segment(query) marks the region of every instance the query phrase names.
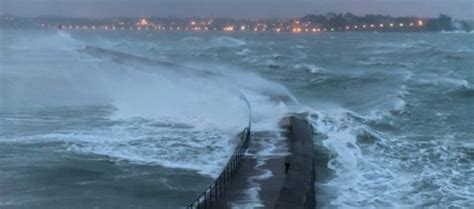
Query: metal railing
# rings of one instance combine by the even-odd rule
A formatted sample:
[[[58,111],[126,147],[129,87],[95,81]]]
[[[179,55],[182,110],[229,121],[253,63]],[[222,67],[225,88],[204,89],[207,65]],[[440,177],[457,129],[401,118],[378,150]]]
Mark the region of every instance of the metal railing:
[[[244,153],[248,146],[250,138],[250,125],[246,128],[238,135],[240,140],[234,152],[223,170],[220,174],[218,178],[213,181],[205,191],[198,196],[199,197],[186,207],[188,209],[206,209],[211,207],[217,203],[218,199],[222,197],[229,186],[232,178],[241,164],[243,159]]]
[[[248,109],[248,126],[238,135],[239,141],[232,155],[228,161],[225,167],[218,177],[207,187],[205,191],[200,194],[193,202],[186,207],[186,209],[206,209],[211,207],[216,204],[219,198],[223,197],[226,190],[229,187],[231,179],[235,174],[237,170],[240,166],[242,162],[245,152],[248,147],[250,139],[252,110],[249,100],[239,91],[234,89],[235,93],[240,96],[240,98],[246,105]]]

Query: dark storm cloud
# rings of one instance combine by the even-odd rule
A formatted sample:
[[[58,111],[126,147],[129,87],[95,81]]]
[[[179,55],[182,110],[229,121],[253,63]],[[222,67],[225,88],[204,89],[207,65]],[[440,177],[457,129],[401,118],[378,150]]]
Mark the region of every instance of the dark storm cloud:
[[[440,13],[445,13],[460,19],[474,19],[474,0],[311,0],[189,0],[1,0],[1,12],[11,14],[26,16],[51,15],[90,17],[131,16],[208,16],[231,17],[244,17],[248,18],[259,17],[292,17],[307,14],[317,14],[331,12],[351,12],[357,14],[375,13],[380,14],[388,14],[398,16],[412,15],[423,16],[436,16]]]

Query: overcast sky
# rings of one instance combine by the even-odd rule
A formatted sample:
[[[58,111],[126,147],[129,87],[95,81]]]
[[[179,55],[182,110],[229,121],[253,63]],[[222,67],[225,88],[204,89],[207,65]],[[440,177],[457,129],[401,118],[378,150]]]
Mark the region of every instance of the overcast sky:
[[[280,17],[293,17],[308,14],[324,14],[330,12],[351,12],[357,14],[388,14],[396,16],[404,16],[408,15],[429,17],[436,16],[440,13],[444,13],[459,19],[474,19],[474,0],[0,0],[0,12],[4,14],[11,14],[25,16],[55,15],[81,17],[97,17],[130,16],[136,17],[147,16],[156,16],[160,17],[175,16],[183,17],[198,16],[231,17],[257,18]]]

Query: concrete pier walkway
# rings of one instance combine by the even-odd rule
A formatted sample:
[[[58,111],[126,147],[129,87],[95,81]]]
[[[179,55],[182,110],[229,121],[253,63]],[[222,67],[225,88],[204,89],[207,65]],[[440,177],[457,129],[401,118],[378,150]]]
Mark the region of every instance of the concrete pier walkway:
[[[257,208],[274,209],[312,209],[315,207],[314,178],[315,174],[313,158],[314,150],[312,136],[312,127],[307,121],[296,116],[291,116],[282,120],[282,133],[268,132],[260,132],[252,133],[248,151],[243,160],[239,168],[234,175],[230,184],[224,195],[215,202],[210,208],[221,209],[237,206],[244,208],[252,206]],[[271,152],[268,152],[268,146],[272,146]]]

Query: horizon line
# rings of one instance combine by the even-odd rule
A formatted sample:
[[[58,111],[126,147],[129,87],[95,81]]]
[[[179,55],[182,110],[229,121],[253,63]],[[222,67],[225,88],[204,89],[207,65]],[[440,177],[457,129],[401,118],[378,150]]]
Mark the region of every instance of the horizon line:
[[[453,17],[449,14],[439,13],[438,16],[431,16],[401,15],[396,16],[388,14],[377,14],[373,13],[361,14],[356,14],[349,12],[328,12],[323,14],[319,13],[305,14],[300,16],[286,17],[235,17],[213,16],[212,15],[206,16],[172,16],[174,15],[162,16],[145,15],[139,16],[119,16],[97,17],[76,16],[54,15],[44,15],[28,16],[11,14],[5,13],[7,14],[0,14],[0,16],[10,16],[24,18],[63,18],[86,19],[97,20],[104,19],[127,18],[177,18],[181,19],[200,18],[226,19],[243,20],[254,20],[258,19],[262,20],[289,19],[294,19],[301,18],[306,16],[315,15],[320,15],[325,16],[331,14],[335,14],[339,15],[340,14],[344,15],[346,14],[350,14],[361,17],[371,15],[382,16],[386,16],[395,18],[404,17],[429,18],[436,18],[440,15],[444,14],[449,16],[456,20],[474,21],[474,19],[460,19]]]

